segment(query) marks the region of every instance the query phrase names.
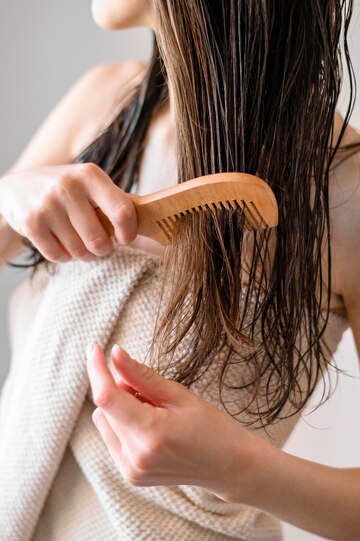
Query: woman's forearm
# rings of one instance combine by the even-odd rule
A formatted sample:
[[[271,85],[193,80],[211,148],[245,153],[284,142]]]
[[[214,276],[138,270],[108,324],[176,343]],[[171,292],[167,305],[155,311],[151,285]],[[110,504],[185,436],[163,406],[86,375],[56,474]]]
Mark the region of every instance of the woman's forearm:
[[[349,468],[345,469],[330,467],[296,457],[272,446],[259,438],[255,437],[248,480],[245,490],[240,470],[238,486],[241,487],[238,497],[231,500],[258,508],[271,514],[299,528],[335,541],[360,541],[360,468]],[[239,451],[243,455],[243,450]]]

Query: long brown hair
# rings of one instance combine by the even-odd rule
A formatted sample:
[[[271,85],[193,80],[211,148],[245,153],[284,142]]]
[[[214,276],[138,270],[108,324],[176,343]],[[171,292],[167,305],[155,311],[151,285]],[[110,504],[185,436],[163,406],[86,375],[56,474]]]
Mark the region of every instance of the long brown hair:
[[[164,373],[188,387],[219,361],[219,354],[226,352],[218,372],[220,396],[228,369],[234,358],[251,374],[247,381],[236,382],[232,389],[249,389],[251,398],[244,408],[254,423],[259,418],[264,426],[289,415],[284,405],[291,403],[293,416],[305,404],[330,362],[326,344],[322,339],[329,317],[331,281],[331,258],[329,224],[329,170],[349,120],[354,101],[354,79],[347,44],[347,33],[353,6],[352,0],[264,0],[258,3],[251,0],[151,0],[157,23],[153,54],[144,79],[135,90],[129,102],[102,133],[73,162],[94,162],[107,172],[118,186],[128,192],[137,181],[146,130],[153,115],[169,97],[168,80],[172,85],[176,118],[178,182],[211,173],[238,171],[257,175],[270,185],[279,204],[279,225],[274,230],[246,232],[241,210],[214,210],[184,217],[174,243],[165,252],[162,262],[162,279],[170,293],[162,304],[152,349],[152,357],[168,359]],[[344,47],[347,68],[350,75],[351,89],[347,113],[337,141],[332,145],[334,116],[342,79],[341,40]],[[185,338],[190,345],[184,358],[174,355]],[[45,258],[33,247],[30,265],[35,266]],[[257,398],[262,391],[265,397],[265,408]]]

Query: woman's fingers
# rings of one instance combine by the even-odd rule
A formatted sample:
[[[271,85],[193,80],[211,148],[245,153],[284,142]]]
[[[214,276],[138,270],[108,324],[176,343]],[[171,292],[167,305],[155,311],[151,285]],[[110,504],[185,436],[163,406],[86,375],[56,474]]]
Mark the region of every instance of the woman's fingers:
[[[64,248],[73,259],[85,259],[93,255],[87,248],[70,221],[68,216],[63,209],[59,210],[50,216],[47,223],[53,235],[57,238]]]
[[[41,233],[34,233],[31,240],[32,244],[36,246],[41,252],[46,259],[52,262],[60,262],[62,263],[70,261],[72,257],[67,251],[57,237],[53,233],[50,229],[43,229]]]
[[[130,386],[125,383],[122,379],[119,379],[115,381],[115,383],[117,387],[126,391],[133,395],[137,394],[136,393],[136,391]]]
[[[62,166],[45,166],[25,171],[14,172],[2,177],[0,206],[2,216],[15,232],[28,239],[45,258],[54,262],[70,260],[67,255],[74,259],[89,259],[108,255],[112,252],[113,242],[100,221],[95,209],[99,207],[114,226],[114,236],[119,244],[130,244],[137,236],[137,214],[131,196],[115,185],[111,177],[94,163],[76,163]]]
[[[129,452],[124,451],[122,444],[103,411],[99,407],[93,412],[92,417],[93,421],[101,436],[107,448],[110,455],[125,481],[136,486],[152,486],[153,483],[148,478],[146,472],[139,471],[129,456]]]
[[[137,232],[137,215],[135,207],[128,194],[122,191],[109,177],[103,170],[94,164],[83,164],[82,170],[83,179],[82,184],[85,188],[90,202],[94,208],[99,207],[111,222],[114,227],[114,234],[116,239],[119,244],[128,244],[136,238]]]
[[[100,408],[96,408],[92,415],[92,419],[101,436],[109,451],[114,461],[119,465],[121,453],[121,443],[118,437],[114,431],[111,427],[104,414]]]
[[[66,200],[66,207],[62,208],[54,208],[53,212],[48,210],[47,217],[47,223],[54,234],[60,241],[68,253],[75,259],[85,259],[91,256],[105,256],[110,254],[113,248],[111,240],[101,224],[97,216],[95,211],[85,196],[80,193],[75,192],[74,197],[68,196]]]
[[[82,242],[88,251],[95,255],[100,257],[109,255],[113,249],[112,242],[108,234],[102,225],[93,207],[85,196],[80,194],[76,201],[68,200],[66,208],[71,225],[77,233]]]
[[[170,380],[157,373],[154,369],[144,363],[140,363],[132,359],[126,351],[121,348],[115,343],[111,351],[111,353],[114,365],[118,372],[126,383],[136,389],[147,399],[146,401],[155,405],[168,407],[184,401],[187,391],[185,387],[178,383]]]
[[[97,344],[93,344],[87,351],[87,365],[88,373],[93,394],[94,403],[102,409],[106,413],[107,417],[110,416],[117,428],[121,431],[124,427],[129,427],[135,430],[144,424],[146,413],[143,403],[116,384],[108,367],[105,355]]]

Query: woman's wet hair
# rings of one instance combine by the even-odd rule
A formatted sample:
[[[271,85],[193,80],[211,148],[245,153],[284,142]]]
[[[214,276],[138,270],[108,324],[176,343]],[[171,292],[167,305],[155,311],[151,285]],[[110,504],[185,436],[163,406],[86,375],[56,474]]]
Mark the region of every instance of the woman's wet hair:
[[[213,173],[236,171],[257,175],[268,183],[278,200],[279,226],[269,230],[246,231],[241,210],[214,210],[187,216],[182,220],[173,244],[165,249],[158,275],[163,287],[150,358],[163,374],[189,387],[208,371],[215,370],[221,403],[231,412],[221,397],[225,386],[247,398],[236,415],[245,425],[264,426],[299,412],[312,394],[319,379],[324,381],[324,400],[329,365],[334,366],[324,334],[329,318],[331,282],[331,258],[329,202],[329,173],[351,115],[355,97],[354,77],[346,39],[354,2],[342,0],[241,0],[151,0],[157,25],[152,57],[142,82],[135,87],[127,103],[95,140],[74,159],[74,163],[91,162],[98,164],[126,193],[136,187],[146,134],[152,117],[169,99],[169,80],[172,86],[176,121],[176,142],[178,182]],[[343,78],[344,65],[350,77],[350,96],[342,128],[335,141],[334,117]],[[28,266],[37,267],[45,258],[29,243],[30,250]],[[236,381],[230,376],[237,363],[239,377]],[[341,44],[346,62],[341,59]]]

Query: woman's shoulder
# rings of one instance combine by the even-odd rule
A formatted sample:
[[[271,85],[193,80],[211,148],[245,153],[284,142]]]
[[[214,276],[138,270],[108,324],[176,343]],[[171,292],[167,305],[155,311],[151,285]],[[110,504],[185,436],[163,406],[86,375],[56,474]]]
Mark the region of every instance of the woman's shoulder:
[[[140,83],[144,76],[147,68],[147,64],[139,60],[132,60],[124,62],[116,62],[100,64],[92,67],[84,73],[77,82],[73,89],[74,101],[78,103],[78,110],[73,112],[77,115],[77,124],[80,128],[72,140],[72,157],[76,156],[94,140],[101,131],[105,128],[124,106],[129,98],[133,89]]]
[[[360,314],[360,289],[359,285],[360,267],[360,133],[352,126],[348,125],[341,142],[341,146],[336,155],[331,169],[329,188],[330,225],[332,265],[332,291],[342,299],[344,310],[350,322]],[[343,124],[343,118],[338,112],[335,117],[334,141],[338,136]],[[346,145],[354,145],[350,148],[343,149]]]
[[[333,239],[335,243],[340,240],[350,245],[354,245],[358,242],[360,229],[360,133],[352,126],[348,125],[346,129],[339,148],[336,154],[331,168],[329,182],[329,194],[330,216],[332,225]],[[338,113],[336,113],[334,127],[334,141],[336,141],[343,124],[343,117]]]
[[[342,147],[346,145],[356,143],[360,143],[360,133],[352,124],[350,118],[350,122],[347,126],[340,146],[340,150],[336,156],[340,156],[342,151]],[[334,132],[333,143],[335,143],[339,135],[342,128],[344,122],[344,118],[340,112],[336,110],[334,117]]]
[[[331,166],[330,177],[331,186],[333,191],[333,195],[337,197],[344,187],[350,187],[357,183],[359,179],[360,136],[360,132],[353,126],[349,123],[346,128]],[[344,122],[344,117],[337,111],[334,118],[334,128],[332,144],[335,145],[340,135]]]

